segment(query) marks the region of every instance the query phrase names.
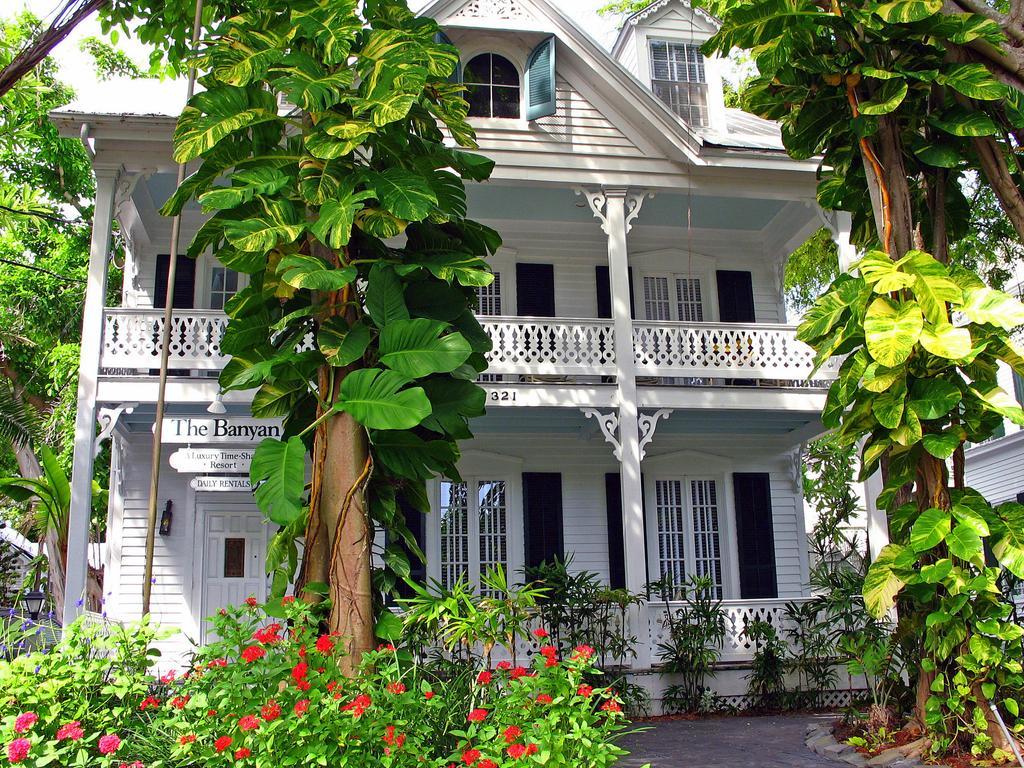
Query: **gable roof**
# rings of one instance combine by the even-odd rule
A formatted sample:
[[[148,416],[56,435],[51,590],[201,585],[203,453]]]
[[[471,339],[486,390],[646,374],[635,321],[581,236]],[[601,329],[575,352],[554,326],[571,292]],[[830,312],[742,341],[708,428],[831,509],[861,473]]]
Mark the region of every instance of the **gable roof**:
[[[715,30],[720,28],[719,20],[702,9],[693,7],[689,0],[656,0],[652,4],[630,15],[622,22],[616,40],[611,49],[611,54],[614,58],[618,56],[631,28],[638,26],[642,23],[648,23],[663,15],[674,6],[682,6],[686,11],[699,17]]]
[[[651,137],[672,155],[698,165],[706,164],[698,155],[703,142],[698,134],[677,118],[675,114],[589,35],[578,26],[549,0],[432,0],[418,15],[433,17],[442,26],[546,32],[554,35],[563,46],[563,53],[568,53],[579,61],[585,71],[592,71],[610,85],[609,92],[618,96],[616,105],[624,113],[635,112],[644,124],[652,127]]]

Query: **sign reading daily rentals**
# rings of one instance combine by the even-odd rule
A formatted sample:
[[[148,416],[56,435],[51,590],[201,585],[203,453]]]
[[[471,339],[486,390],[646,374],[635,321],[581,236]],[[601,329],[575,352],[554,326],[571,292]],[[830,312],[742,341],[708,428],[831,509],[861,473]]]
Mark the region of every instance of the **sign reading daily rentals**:
[[[190,480],[190,486],[197,491],[216,492],[239,491],[251,491],[251,484],[249,478],[244,476],[196,476]]]
[[[212,417],[164,417],[162,439],[164,443],[180,444],[227,443],[242,444],[256,444],[269,437],[281,439],[283,431],[281,419],[260,419],[224,416]]]
[[[250,468],[255,448],[201,448],[185,447],[174,451],[169,458],[170,465],[180,473],[248,473]]]

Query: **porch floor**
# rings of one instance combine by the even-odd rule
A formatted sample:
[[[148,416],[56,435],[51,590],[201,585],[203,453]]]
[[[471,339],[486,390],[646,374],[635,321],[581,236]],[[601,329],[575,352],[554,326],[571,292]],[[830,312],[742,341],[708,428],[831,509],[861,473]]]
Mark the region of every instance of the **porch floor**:
[[[622,746],[631,753],[616,765],[622,768],[639,768],[649,763],[654,768],[835,768],[838,764],[811,752],[804,743],[807,728],[812,722],[835,719],[833,714],[813,715],[760,716],[752,717],[734,716],[712,717],[699,720],[666,720],[638,725],[650,729],[623,739]]]

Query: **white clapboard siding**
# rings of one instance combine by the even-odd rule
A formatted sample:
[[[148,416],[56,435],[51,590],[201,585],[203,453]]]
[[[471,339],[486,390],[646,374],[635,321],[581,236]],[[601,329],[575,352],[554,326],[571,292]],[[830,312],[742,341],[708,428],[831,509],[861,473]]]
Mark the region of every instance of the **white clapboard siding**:
[[[1018,493],[1024,492],[1024,432],[1017,432],[969,450],[966,455],[966,481],[968,485],[981,493],[988,500],[994,504],[1015,499]]]
[[[804,596],[806,592],[805,580],[802,567],[802,553],[807,547],[806,537],[802,533],[799,518],[803,514],[802,507],[793,487],[793,479],[779,472],[772,472],[770,477],[772,512],[773,516],[778,594],[780,598]]]

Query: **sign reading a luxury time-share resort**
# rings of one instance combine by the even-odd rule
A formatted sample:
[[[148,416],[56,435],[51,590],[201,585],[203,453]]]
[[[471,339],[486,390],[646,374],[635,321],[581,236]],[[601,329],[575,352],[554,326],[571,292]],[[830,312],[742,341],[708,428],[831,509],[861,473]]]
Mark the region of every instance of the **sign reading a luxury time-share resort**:
[[[198,448],[186,447],[174,451],[169,458],[170,466],[181,473],[248,473],[251,465],[254,449],[250,448]]]

